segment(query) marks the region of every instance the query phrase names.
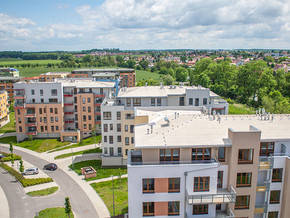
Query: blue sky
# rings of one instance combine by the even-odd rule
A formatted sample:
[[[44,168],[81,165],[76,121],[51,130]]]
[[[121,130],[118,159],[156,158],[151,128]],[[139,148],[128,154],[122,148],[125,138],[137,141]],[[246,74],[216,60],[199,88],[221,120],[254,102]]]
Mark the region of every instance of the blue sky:
[[[227,49],[236,48],[271,48],[290,49],[290,0],[241,0],[237,1],[229,0],[131,0],[28,0],[1,0],[0,5],[0,50],[44,51],[63,50],[79,50],[97,48],[144,49],[171,49],[175,48],[208,49],[223,48]]]

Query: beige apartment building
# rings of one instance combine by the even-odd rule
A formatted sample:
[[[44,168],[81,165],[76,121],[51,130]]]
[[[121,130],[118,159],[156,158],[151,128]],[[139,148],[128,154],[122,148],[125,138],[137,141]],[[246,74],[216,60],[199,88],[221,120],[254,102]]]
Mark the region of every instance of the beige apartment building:
[[[0,92],[0,107],[1,105],[0,110],[0,127],[1,127],[5,125],[10,122],[9,115],[9,111],[8,96],[7,91],[3,90],[1,91]]]
[[[290,135],[289,131],[290,123],[289,115],[225,115],[213,116],[201,111],[183,110],[159,110],[145,107],[134,110],[135,120],[140,120],[135,126],[135,141],[134,150],[129,152],[128,161],[128,183],[129,217],[166,217],[170,216],[181,217],[215,217],[280,218],[290,217],[289,188],[290,156]]]

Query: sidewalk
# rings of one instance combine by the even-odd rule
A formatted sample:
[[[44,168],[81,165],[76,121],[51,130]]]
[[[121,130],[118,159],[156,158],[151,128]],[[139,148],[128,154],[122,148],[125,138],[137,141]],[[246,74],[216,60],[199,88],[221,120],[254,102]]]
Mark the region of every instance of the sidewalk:
[[[9,205],[5,194],[2,188],[1,187],[0,185],[0,203],[1,201],[0,206],[0,217],[6,218],[5,217],[9,218],[10,216]]]
[[[31,186],[27,187],[24,188],[25,193],[31,192],[32,191],[36,191],[49,188],[57,186],[58,188],[58,185],[54,182],[50,182],[48,183],[47,183],[36,185]]]
[[[12,136],[16,136],[16,132],[11,132],[7,133],[2,133],[0,134],[0,138],[2,138]]]
[[[90,184],[94,183],[98,183],[102,182],[111,181],[112,179],[112,177],[107,177],[109,178],[105,178],[91,181],[87,182]],[[121,178],[128,178],[128,174],[123,174],[125,175],[121,175]],[[113,180],[119,179],[119,176],[113,176]]]

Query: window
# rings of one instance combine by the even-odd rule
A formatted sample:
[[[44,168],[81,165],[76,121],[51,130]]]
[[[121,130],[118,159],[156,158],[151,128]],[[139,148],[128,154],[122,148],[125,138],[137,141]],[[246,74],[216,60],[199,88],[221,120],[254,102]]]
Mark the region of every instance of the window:
[[[22,132],[22,128],[23,127],[19,126],[19,132]]]
[[[210,177],[194,177],[194,192],[203,191],[209,191],[209,189]]]
[[[119,110],[117,113],[117,120],[121,120],[121,112]]]
[[[131,107],[131,98],[127,98],[126,101],[127,107]]]
[[[83,115],[83,120],[85,123],[86,119],[86,115]]]
[[[168,216],[175,215],[179,215],[179,211],[180,203],[179,201],[176,201],[172,202],[168,202]]]
[[[273,169],[272,178],[272,182],[282,182],[283,169],[281,168],[275,168],[277,169]]]
[[[52,124],[54,122],[54,118],[52,117],[50,117],[51,121]]]
[[[40,89],[40,95],[43,96],[43,89]]]
[[[125,132],[128,132],[128,125],[125,125]]]
[[[22,123],[21,118],[22,117],[18,117],[18,123]]]
[[[192,151],[192,159],[193,161],[198,160],[210,160],[211,158],[211,149],[209,148],[193,148]]]
[[[44,113],[46,113],[46,106],[44,109]]]
[[[43,117],[44,121],[45,124],[47,122],[47,118],[45,117]]]
[[[84,124],[84,129],[88,128],[87,127],[87,124]]]
[[[49,98],[49,103],[57,103],[58,99],[56,98]]]
[[[225,162],[225,152],[226,148],[224,147],[219,147],[218,150],[218,161],[221,162]]]
[[[195,106],[199,106],[199,98],[195,98]]]
[[[235,207],[236,211],[238,209],[249,209],[250,200],[250,196],[248,195],[244,195],[246,196],[236,196],[236,200]]]
[[[21,114],[19,109],[17,109],[17,112],[19,116]]]
[[[44,127],[42,125],[41,127],[41,132],[45,131],[44,130]]]
[[[184,106],[184,97],[179,97],[179,106]]]
[[[252,173],[237,173],[237,182],[236,186],[239,187],[250,187],[251,185],[251,181]]]
[[[203,105],[207,105],[207,98],[203,98]]]
[[[46,125],[45,127],[45,131],[49,130],[48,129]]]
[[[106,146],[104,149],[104,153],[107,154],[108,152],[108,150]]]
[[[131,144],[134,144],[134,137],[131,137]]]
[[[189,98],[189,105],[193,105],[193,98]]]
[[[114,148],[112,147],[109,148],[110,156],[114,156]]]
[[[103,119],[106,120],[111,120],[111,112],[103,112]]]
[[[113,124],[110,124],[110,130],[113,130]]]
[[[180,178],[169,178],[168,181],[168,190],[169,188],[168,192],[180,192]]]
[[[56,131],[60,130],[59,129],[59,127],[57,126],[55,126]]]
[[[32,89],[31,91],[31,95],[35,95],[35,90]]]
[[[87,100],[88,104],[89,103],[91,102],[91,98],[88,97]]]
[[[54,126],[51,126],[51,131],[54,132]]]
[[[280,202],[280,190],[274,190],[270,192],[270,204],[279,204]]]
[[[54,108],[54,113],[57,114],[58,114],[58,112],[57,108]]]
[[[103,94],[103,88],[100,88],[100,94]]]
[[[154,216],[155,212],[154,214],[154,202],[143,202],[143,216]]]
[[[86,110],[86,107],[84,105],[83,107],[83,112],[87,111]]]
[[[92,107],[88,106],[88,112],[91,112],[91,108]]]
[[[41,103],[44,103],[44,99],[42,97],[41,99]]]
[[[254,153],[253,149],[239,149],[238,158],[238,164],[252,164],[253,162],[253,151]]]
[[[109,143],[112,144],[113,144],[113,136],[109,136]]]
[[[53,108],[50,108],[50,113],[53,113]]]
[[[83,97],[82,100],[83,104],[87,103],[86,102],[86,98]]]
[[[260,156],[268,156],[274,153],[274,142],[261,142],[260,145]]]
[[[179,160],[179,154],[180,150],[178,149],[160,149],[160,160],[161,164],[163,162],[178,162]]]
[[[127,157],[128,153],[128,149],[125,149],[125,154]]]
[[[223,182],[223,171],[218,171],[217,184],[217,188],[222,188]]]
[[[133,98],[133,106],[141,106],[141,98]]]
[[[40,117],[40,122],[42,122],[42,117]]]
[[[121,155],[122,153],[122,148],[120,147],[118,147],[118,155]]]
[[[132,114],[128,114],[130,113],[126,114],[125,113],[125,118],[128,119],[134,119],[134,115]]]
[[[157,98],[157,106],[161,106],[161,98]]]
[[[88,120],[91,120],[92,119],[90,114],[89,116],[88,114]]]
[[[151,106],[155,106],[155,98],[151,98]]]
[[[268,212],[268,218],[278,218],[279,216],[279,212],[277,211],[271,211],[273,212]]]
[[[143,193],[154,193],[155,189],[155,184],[154,179],[150,179],[147,178],[142,180],[143,182],[142,181],[143,185]]]
[[[58,117],[55,117],[55,122],[58,122]]]
[[[130,133],[134,133],[134,125],[130,125]]]
[[[129,137],[125,137],[125,145],[129,145]]]
[[[117,142],[121,142],[121,136],[119,134],[117,137]]]
[[[104,136],[104,142],[107,142],[107,136]]]
[[[57,89],[51,89],[51,95],[53,96],[57,96]]]
[[[193,215],[206,214],[208,214],[208,205],[206,204],[201,204],[199,205],[193,205]]]
[[[121,124],[117,124],[117,132],[121,132]]]

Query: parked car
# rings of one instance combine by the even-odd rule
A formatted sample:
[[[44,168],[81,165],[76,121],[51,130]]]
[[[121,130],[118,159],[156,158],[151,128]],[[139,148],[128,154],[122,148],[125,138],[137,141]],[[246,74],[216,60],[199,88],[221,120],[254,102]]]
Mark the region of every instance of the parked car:
[[[57,169],[57,165],[54,163],[50,163],[46,165],[43,167],[43,169],[48,170],[56,170]]]
[[[25,175],[34,175],[39,173],[39,172],[38,168],[34,167],[35,168],[30,168],[26,169],[23,173]]]

